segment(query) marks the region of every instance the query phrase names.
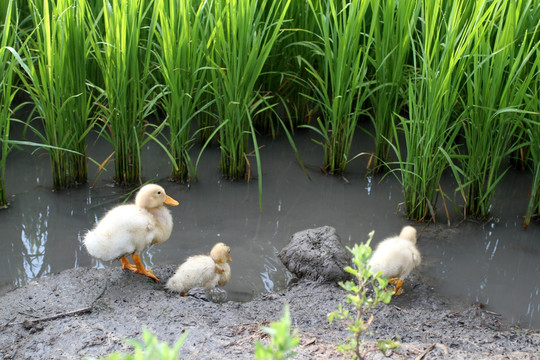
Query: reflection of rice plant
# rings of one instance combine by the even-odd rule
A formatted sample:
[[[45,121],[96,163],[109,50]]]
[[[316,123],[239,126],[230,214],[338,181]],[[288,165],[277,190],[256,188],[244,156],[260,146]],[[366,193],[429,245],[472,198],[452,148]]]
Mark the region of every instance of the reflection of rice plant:
[[[99,33],[98,27],[94,27],[93,50],[104,81],[104,90],[102,88],[103,108],[101,135],[113,145],[115,165],[115,179],[119,184],[128,185],[140,182],[141,170],[140,150],[144,140],[144,133],[147,128],[145,121],[154,108],[159,97],[149,85],[152,67],[152,56],[154,32],[159,11],[153,7],[159,2],[151,0],[135,0],[131,1],[117,0],[103,0],[103,8],[104,34]]]
[[[31,15],[35,30],[29,34],[26,46],[22,49],[25,59],[19,59],[23,70],[21,78],[34,103],[37,112],[43,123],[44,133],[40,133],[37,128],[33,128],[40,138],[43,147],[49,152],[53,177],[53,185],[55,189],[68,187],[76,183],[85,182],[87,178],[87,163],[85,154],[86,144],[86,135],[89,130],[87,123],[90,105],[89,95],[86,88],[86,62],[88,53],[86,16],[87,12],[86,1],[82,0],[74,4],[66,0],[58,0],[53,8],[48,1],[38,3],[30,0]]]
[[[14,96],[16,92],[13,85],[14,80],[13,75],[13,70],[14,62],[11,54],[7,47],[13,48],[15,44],[16,32],[18,21],[16,5],[16,1],[4,1],[0,7],[0,17],[2,24],[0,27],[0,209],[7,206],[7,197],[5,185],[6,166],[7,158],[11,146],[8,144],[12,111],[10,107]]]
[[[252,119],[258,113],[265,110],[265,95],[258,93],[255,86],[273,45],[278,37],[290,0],[271,1],[267,0],[258,1],[242,0],[215,0],[213,4],[213,29],[209,41],[209,57],[212,68],[212,87],[215,97],[220,129],[219,138],[221,153],[220,165],[224,176],[231,179],[239,179],[249,175],[251,164],[248,159],[249,145],[253,140],[257,164],[260,164]]]
[[[516,133],[523,125],[523,120],[527,115],[523,110],[527,100],[527,91],[535,73],[528,65],[535,54],[535,49],[538,45],[534,35],[527,32],[528,26],[539,26],[527,22],[529,9],[525,4],[513,2],[496,2],[492,5],[493,11],[485,10],[485,21],[477,26],[484,28],[483,35],[475,38],[475,53],[470,62],[469,78],[466,85],[466,117],[463,122],[464,137],[466,149],[459,158],[463,171],[467,198],[466,211],[470,216],[487,217],[495,188],[506,171],[500,171],[503,159],[520,147],[521,142],[509,147]],[[519,48],[512,45],[519,42]]]
[[[167,88],[164,101],[170,132],[170,151],[173,162],[173,168],[170,179],[180,182],[189,181],[189,174],[194,175],[192,163],[188,152],[193,142],[191,132],[193,119],[204,110],[210,104],[203,104],[202,100],[206,90],[206,71],[204,67],[206,58],[206,44],[204,36],[208,30],[204,28],[205,24],[206,8],[209,4],[202,1],[199,8],[194,8],[192,2],[186,1],[162,0],[159,10],[159,23],[157,39],[160,46],[158,53],[158,58],[161,72]]]
[[[314,96],[307,97],[319,106],[322,115],[317,121],[317,125],[304,125],[317,133],[322,138],[318,143],[324,148],[324,171],[331,174],[344,173],[350,159],[349,155],[355,130],[359,116],[365,112],[364,103],[368,96],[370,88],[367,78],[367,74],[369,62],[369,53],[373,44],[373,35],[374,23],[370,24],[366,21],[369,1],[361,1],[329,0],[319,9],[312,6],[312,15],[317,23],[317,28],[314,39],[303,44],[311,49],[315,55],[312,63],[305,61],[309,74],[311,87]]]

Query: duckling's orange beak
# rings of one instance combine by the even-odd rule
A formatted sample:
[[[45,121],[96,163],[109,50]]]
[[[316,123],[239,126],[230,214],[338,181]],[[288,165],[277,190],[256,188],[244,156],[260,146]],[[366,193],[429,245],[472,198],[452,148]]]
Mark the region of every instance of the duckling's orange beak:
[[[172,206],[176,206],[179,205],[179,202],[170,197],[171,196],[166,195],[166,201],[165,199],[164,204]]]
[[[230,262],[232,262],[232,259],[229,255],[228,260]]]

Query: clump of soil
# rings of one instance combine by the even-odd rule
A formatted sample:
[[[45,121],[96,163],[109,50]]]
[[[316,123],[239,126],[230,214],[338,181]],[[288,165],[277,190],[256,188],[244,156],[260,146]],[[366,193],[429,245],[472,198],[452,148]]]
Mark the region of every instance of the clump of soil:
[[[346,340],[349,335],[344,325],[338,322],[330,324],[326,315],[345,302],[346,294],[337,284],[301,280],[280,292],[261,295],[248,303],[230,302],[219,304],[202,300],[193,296],[183,297],[165,290],[164,285],[175,269],[171,265],[152,269],[162,282],[156,283],[146,277],[116,268],[98,269],[78,268],[65,271],[47,278],[40,279],[6,294],[0,298],[0,357],[4,359],[78,359],[88,356],[99,357],[115,351],[130,351],[123,339],[140,337],[143,328],[147,328],[161,340],[173,344],[185,331],[189,334],[181,350],[182,358],[197,359],[253,359],[254,343],[258,340],[267,341],[266,335],[259,329],[282,316],[284,303],[289,303],[293,327],[297,329],[301,339],[296,359],[337,359],[343,356],[335,350],[338,343]],[[539,331],[508,328],[498,316],[485,310],[480,306],[451,305],[432,291],[429,282],[412,273],[404,285],[404,294],[393,298],[389,305],[382,304],[376,308],[371,329],[374,333],[366,337],[366,347],[373,350],[367,358],[382,359],[383,355],[375,351],[375,339],[399,338],[402,343],[401,349],[388,355],[388,359],[537,359],[540,340]]]
[[[351,253],[343,246],[335,228],[330,226],[324,226],[318,228],[303,230],[292,235],[289,244],[282,249],[278,256],[287,269],[298,278],[327,282],[335,282],[345,280],[351,276],[343,269],[351,263]]]

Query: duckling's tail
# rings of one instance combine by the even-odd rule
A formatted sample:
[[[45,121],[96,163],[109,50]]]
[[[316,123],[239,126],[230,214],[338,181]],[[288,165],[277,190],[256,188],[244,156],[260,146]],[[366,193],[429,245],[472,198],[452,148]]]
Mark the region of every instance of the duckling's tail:
[[[108,237],[104,236],[97,231],[92,230],[85,235],[83,242],[89,254],[94,257],[106,261],[113,260],[134,252],[134,247],[125,245],[126,242],[114,242]],[[124,246],[120,246],[120,244],[124,244]]]

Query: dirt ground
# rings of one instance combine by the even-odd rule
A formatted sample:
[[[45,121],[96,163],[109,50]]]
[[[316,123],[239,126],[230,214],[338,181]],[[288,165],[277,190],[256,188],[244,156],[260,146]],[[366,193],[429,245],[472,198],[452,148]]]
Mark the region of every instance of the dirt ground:
[[[145,277],[115,268],[100,269],[76,268],[34,282],[9,292],[0,298],[0,359],[80,359],[87,356],[98,357],[114,351],[130,351],[123,339],[140,337],[143,328],[148,328],[162,341],[173,343],[185,332],[189,333],[181,351],[182,359],[253,359],[254,341],[267,339],[260,328],[281,317],[285,303],[289,303],[293,327],[298,330],[301,341],[296,359],[343,359],[335,346],[349,336],[342,323],[328,323],[327,315],[345,301],[346,293],[336,285],[301,280],[282,292],[261,295],[252,301],[244,303],[233,302],[213,303],[192,296],[184,297],[165,291],[164,284],[174,271],[173,266],[155,267],[154,272],[162,281],[158,284]],[[413,274],[405,283],[403,295],[394,298],[389,305],[378,305],[371,328],[374,333],[366,338],[366,347],[374,350],[374,339],[390,339],[399,336],[403,346],[386,357],[375,351],[368,353],[369,359],[540,359],[540,333],[536,330],[514,329],[503,324],[499,316],[476,306],[452,304],[435,294],[428,283]]]

